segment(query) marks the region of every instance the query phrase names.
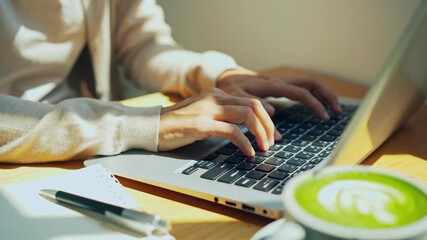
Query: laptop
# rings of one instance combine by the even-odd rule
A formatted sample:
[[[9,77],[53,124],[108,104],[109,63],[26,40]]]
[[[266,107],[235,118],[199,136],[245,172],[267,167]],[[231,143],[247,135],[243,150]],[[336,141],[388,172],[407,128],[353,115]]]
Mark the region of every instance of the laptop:
[[[214,137],[169,152],[155,153],[139,150],[133,150],[114,156],[94,158],[85,161],[85,165],[102,164],[116,175],[150,184],[270,218],[277,219],[283,216],[283,208],[279,197],[287,181],[297,174],[330,165],[343,165],[358,164],[377,148],[412,115],[424,102],[425,98],[419,89],[427,80],[427,1],[422,1],[369,91],[362,101],[351,99],[340,99],[344,113],[333,117],[327,122],[320,121],[311,111],[299,104],[283,100],[286,106],[282,113],[272,118],[278,129],[283,135],[283,139],[266,152],[258,151],[254,157],[248,158],[226,139]],[[254,140],[250,132],[245,132],[249,139]],[[243,126],[241,131],[247,131]]]

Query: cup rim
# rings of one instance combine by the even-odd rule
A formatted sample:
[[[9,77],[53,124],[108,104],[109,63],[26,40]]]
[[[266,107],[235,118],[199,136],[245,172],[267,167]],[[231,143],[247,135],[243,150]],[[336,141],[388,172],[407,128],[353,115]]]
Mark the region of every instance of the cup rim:
[[[287,182],[281,195],[281,198],[284,205],[285,212],[285,216],[289,214],[293,218],[298,219],[297,221],[306,226],[317,231],[333,236],[342,238],[375,239],[399,239],[411,237],[427,232],[427,215],[415,222],[405,225],[397,227],[377,229],[373,229],[357,227],[346,226],[331,222],[315,216],[307,211],[297,203],[294,197],[295,190],[298,184],[303,181],[320,172],[323,174],[329,174],[338,172],[359,171],[365,171],[387,175],[407,182],[420,190],[427,196],[427,186],[424,185],[416,180],[401,174],[387,170],[375,168],[367,166],[358,165],[356,166],[330,166],[320,169],[315,169],[299,174]]]

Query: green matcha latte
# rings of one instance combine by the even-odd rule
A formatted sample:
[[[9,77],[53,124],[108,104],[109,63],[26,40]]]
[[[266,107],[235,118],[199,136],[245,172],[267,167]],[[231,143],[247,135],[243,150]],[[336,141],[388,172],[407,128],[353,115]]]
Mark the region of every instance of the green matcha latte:
[[[398,178],[384,174],[374,172],[352,171],[336,172],[332,174],[315,174],[311,177],[300,183],[295,190],[294,196],[299,205],[306,211],[317,217],[331,222],[350,227],[373,228],[390,228],[403,226],[415,222],[419,220],[427,215],[427,198],[426,194],[414,186]]]

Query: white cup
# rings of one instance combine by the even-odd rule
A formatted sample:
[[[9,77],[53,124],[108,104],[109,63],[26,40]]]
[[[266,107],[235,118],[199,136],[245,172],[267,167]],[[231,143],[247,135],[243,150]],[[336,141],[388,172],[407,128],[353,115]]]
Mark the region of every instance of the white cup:
[[[322,169],[306,172],[292,178],[285,186],[281,196],[285,210],[285,218],[277,222],[273,233],[262,239],[275,240],[279,239],[292,240],[321,240],[350,239],[393,240],[398,239],[427,240],[427,187],[411,178],[393,172],[373,168],[366,166],[331,166]]]

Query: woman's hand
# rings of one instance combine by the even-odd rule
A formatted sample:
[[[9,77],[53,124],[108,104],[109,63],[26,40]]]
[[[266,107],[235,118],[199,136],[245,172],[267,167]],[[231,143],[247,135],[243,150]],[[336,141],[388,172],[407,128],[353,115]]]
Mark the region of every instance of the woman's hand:
[[[262,75],[249,70],[227,70],[219,78],[216,86],[225,92],[234,96],[238,96],[259,99],[270,116],[274,115],[275,110],[273,106],[262,98],[271,96],[274,97],[286,97],[293,100],[298,101],[310,108],[323,120],[328,120],[330,117],[325,108],[331,109],[334,114],[339,114],[341,109],[338,103],[337,98],[333,91],[316,78],[312,77],[273,77]]]
[[[161,113],[159,135],[159,151],[164,151],[174,149],[206,138],[210,136],[221,136],[227,138],[234,144],[240,148],[246,155],[253,156],[255,152],[249,140],[240,130],[236,124],[244,124],[255,137],[258,147],[262,150],[266,150],[273,145],[275,140],[280,140],[281,136],[276,130],[268,114],[259,100],[252,98],[232,96],[218,89],[214,89],[186,99],[170,107],[163,108]]]

